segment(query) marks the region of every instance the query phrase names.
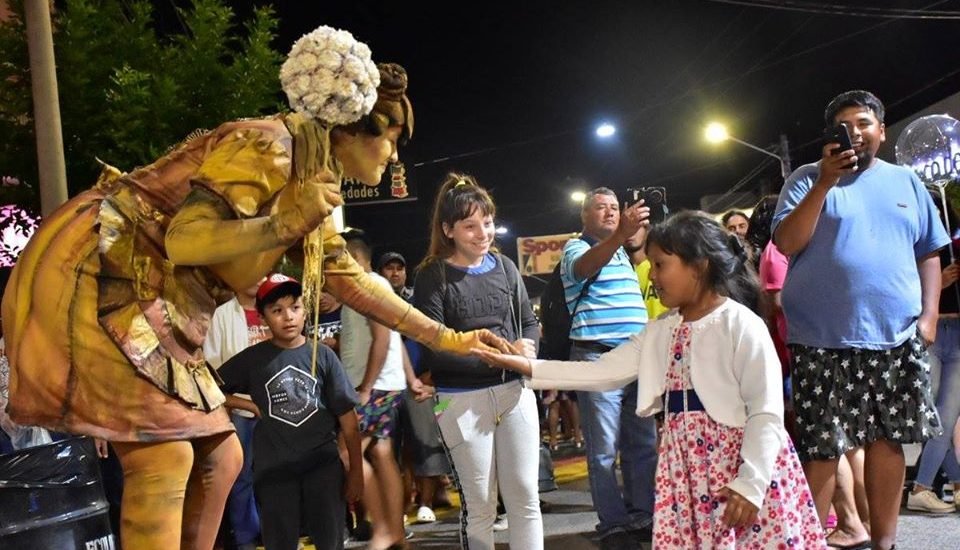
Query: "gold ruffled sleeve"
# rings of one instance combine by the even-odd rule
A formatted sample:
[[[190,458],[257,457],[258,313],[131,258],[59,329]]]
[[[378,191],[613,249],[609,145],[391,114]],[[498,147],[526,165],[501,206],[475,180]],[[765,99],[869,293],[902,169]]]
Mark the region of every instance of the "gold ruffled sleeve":
[[[220,141],[204,160],[193,179],[194,184],[204,186],[223,198],[240,218],[256,216],[268,201],[288,183],[292,163],[288,144],[281,142],[281,135],[260,128],[237,129]]]

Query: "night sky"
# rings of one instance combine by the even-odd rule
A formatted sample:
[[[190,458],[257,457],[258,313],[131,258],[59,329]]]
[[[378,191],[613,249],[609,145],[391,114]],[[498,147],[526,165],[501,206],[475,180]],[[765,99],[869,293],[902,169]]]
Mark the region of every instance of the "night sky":
[[[498,220],[512,231],[503,241],[504,251],[515,257],[515,237],[578,230],[578,210],[568,197],[570,190],[605,185],[622,192],[628,186],[663,185],[672,207],[698,207],[701,195],[723,193],[768,157],[732,143],[714,146],[704,142],[701,131],[709,120],[723,120],[737,137],[764,147],[774,145],[782,132],[789,138],[794,167],[818,159],[824,106],[837,93],[857,87],[873,91],[888,105],[888,125],[960,90],[960,56],[956,52],[958,20],[913,20],[783,11],[702,0],[611,2],[448,2],[429,9],[421,2],[334,1],[273,1],[281,20],[279,50],[286,52],[296,38],[322,24],[346,29],[371,46],[376,61],[396,61],[407,68],[416,118],[415,138],[400,154],[421,198],[416,203],[351,207],[347,212],[347,224],[367,230],[377,254],[394,247],[416,263],[426,249],[429,208],[435,190],[446,171],[473,173],[493,194],[498,206]],[[960,15],[960,0],[933,2],[845,2],[851,12],[879,8],[951,10]],[[747,190],[780,190],[779,166],[773,160],[745,185]],[[619,126],[616,138],[602,143],[592,132],[602,118]],[[803,0],[783,3],[806,8],[827,3]],[[241,13],[252,3],[235,4]]]

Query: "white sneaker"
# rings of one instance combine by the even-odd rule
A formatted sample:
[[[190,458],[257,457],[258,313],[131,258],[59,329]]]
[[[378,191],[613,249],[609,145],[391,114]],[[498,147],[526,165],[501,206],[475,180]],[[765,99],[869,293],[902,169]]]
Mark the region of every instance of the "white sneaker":
[[[493,525],[493,531],[503,531],[509,529],[508,523],[508,519],[506,515],[507,514],[503,514],[498,516]]]
[[[936,514],[941,514],[952,513],[955,509],[953,505],[946,503],[941,500],[930,490],[924,490],[919,492],[912,492],[908,495],[907,508],[910,510]]]
[[[432,509],[426,506],[420,506],[417,512],[416,518],[418,523],[431,523],[436,522],[437,519],[435,514]]]

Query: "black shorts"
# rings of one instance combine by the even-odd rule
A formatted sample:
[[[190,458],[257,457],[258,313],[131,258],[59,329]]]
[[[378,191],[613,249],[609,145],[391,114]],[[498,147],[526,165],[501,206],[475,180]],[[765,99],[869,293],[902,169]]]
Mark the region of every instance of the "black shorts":
[[[941,425],[931,393],[928,354],[921,338],[917,334],[903,344],[889,350],[841,349],[815,348],[794,344],[790,346],[793,356],[793,407],[796,413],[797,451],[803,461],[837,458],[846,451],[880,440],[902,443],[916,443],[925,441],[942,433]]]

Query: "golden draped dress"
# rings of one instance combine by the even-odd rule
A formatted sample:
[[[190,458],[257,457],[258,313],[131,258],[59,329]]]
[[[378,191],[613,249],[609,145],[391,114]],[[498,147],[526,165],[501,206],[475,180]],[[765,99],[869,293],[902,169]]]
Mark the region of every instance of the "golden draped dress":
[[[192,202],[215,201],[225,220],[246,220],[275,214],[283,207],[277,193],[295,180],[293,114],[269,118],[231,122],[187,141],[152,164],[126,174],[107,168],[95,186],[70,200],[46,219],[17,261],[3,298],[2,317],[11,369],[9,413],[16,422],[116,441],[164,441],[196,438],[232,430],[214,372],[202,359],[202,344],[214,309],[232,296],[232,291],[207,265],[222,261],[224,250],[238,247],[250,239],[276,239],[276,235],[251,235],[251,229],[229,223],[205,233],[183,232],[194,265],[174,265],[167,256],[168,232],[178,215],[189,211]],[[476,335],[455,333],[427,319],[396,296],[372,283],[347,253],[328,216],[322,224],[324,288],[362,313],[431,345],[462,353],[477,345]],[[339,202],[340,178],[330,171],[322,172],[328,202]],[[329,152],[329,142],[321,144],[323,159]],[[289,247],[295,238],[274,245]]]

